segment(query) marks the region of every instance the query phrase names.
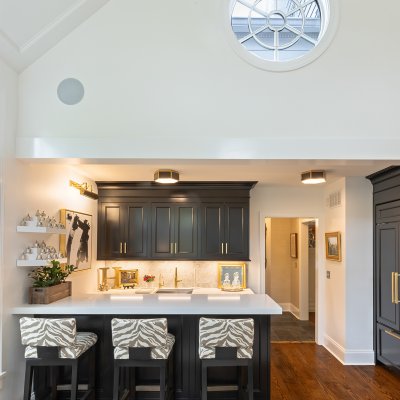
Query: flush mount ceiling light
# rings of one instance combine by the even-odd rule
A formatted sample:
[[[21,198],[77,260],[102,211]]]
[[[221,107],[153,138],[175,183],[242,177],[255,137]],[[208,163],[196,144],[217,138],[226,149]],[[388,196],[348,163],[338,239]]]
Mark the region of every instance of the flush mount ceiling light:
[[[70,180],[69,183],[69,185],[74,187],[79,190],[81,195],[88,197],[94,200],[97,200],[98,198],[98,194],[97,194],[92,191],[92,189],[91,185],[89,190],[89,185],[85,182],[81,184],[78,184],[77,182]]]
[[[177,183],[179,180],[179,174],[178,172],[174,170],[164,169],[158,169],[154,174],[154,181],[158,183],[165,183],[163,184],[172,183]]]
[[[304,184],[315,184],[324,183],[326,182],[325,175],[325,171],[321,170],[309,170],[311,171],[303,172],[301,175],[301,182]]]

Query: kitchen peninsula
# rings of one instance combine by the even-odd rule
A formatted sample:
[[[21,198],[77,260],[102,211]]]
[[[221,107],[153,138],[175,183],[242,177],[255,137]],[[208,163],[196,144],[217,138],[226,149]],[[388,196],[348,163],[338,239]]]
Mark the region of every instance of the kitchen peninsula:
[[[167,317],[169,331],[175,335],[176,341],[174,347],[175,371],[175,399],[200,399],[200,361],[198,355],[198,328],[199,318],[203,316],[215,316],[228,318],[253,317],[255,322],[254,357],[254,379],[255,399],[270,399],[270,315],[282,313],[281,307],[266,295],[229,293],[225,294],[153,294],[146,295],[131,294],[89,294],[71,297],[46,305],[25,305],[12,309],[15,316],[30,315],[45,317],[76,317],[78,331],[91,331],[98,335],[96,370],[96,400],[108,400],[112,398],[113,352],[111,341],[111,319],[115,317],[135,318],[152,317]],[[234,386],[237,384],[234,366],[231,371],[216,368],[209,378],[209,384],[215,383]],[[157,371],[152,369],[141,369],[137,375],[141,385],[152,385],[157,377]],[[234,391],[213,392],[212,398],[236,399],[238,394]],[[154,399],[158,398],[158,392],[138,392],[138,398]]]

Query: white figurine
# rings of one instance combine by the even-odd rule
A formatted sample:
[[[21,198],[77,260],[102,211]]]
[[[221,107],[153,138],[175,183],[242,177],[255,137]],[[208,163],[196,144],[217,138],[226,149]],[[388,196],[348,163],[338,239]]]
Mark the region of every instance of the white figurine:
[[[241,283],[239,277],[239,272],[234,272],[233,277],[232,286],[235,287],[240,287],[241,285]]]
[[[225,287],[230,287],[231,285],[231,283],[229,277],[229,273],[225,273],[224,275],[224,279],[222,283],[222,286]]]

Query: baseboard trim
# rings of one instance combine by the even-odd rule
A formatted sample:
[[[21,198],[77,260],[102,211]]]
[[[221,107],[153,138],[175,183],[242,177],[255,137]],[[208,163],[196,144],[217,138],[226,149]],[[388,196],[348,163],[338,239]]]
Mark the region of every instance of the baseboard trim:
[[[374,351],[370,350],[347,350],[333,339],[327,335],[325,335],[325,340],[324,347],[337,359],[344,365],[374,365]]]
[[[284,312],[289,312],[293,314],[297,319],[301,319],[299,318],[300,314],[299,309],[291,303],[279,303],[279,304]]]

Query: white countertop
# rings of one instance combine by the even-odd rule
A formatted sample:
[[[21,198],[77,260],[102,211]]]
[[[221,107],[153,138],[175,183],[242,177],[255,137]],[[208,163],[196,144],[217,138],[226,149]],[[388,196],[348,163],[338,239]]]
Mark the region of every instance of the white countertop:
[[[281,314],[283,309],[267,295],[259,294],[252,294],[250,289],[236,293],[224,292],[217,288],[194,289],[193,294],[135,294],[128,290],[119,290],[74,296],[68,297],[48,305],[28,304],[15,307],[11,310],[12,314],[19,315],[45,314],[64,315],[97,315],[101,314],[144,315],[175,315],[179,314],[190,315],[215,315],[219,314],[230,315],[258,315]]]

